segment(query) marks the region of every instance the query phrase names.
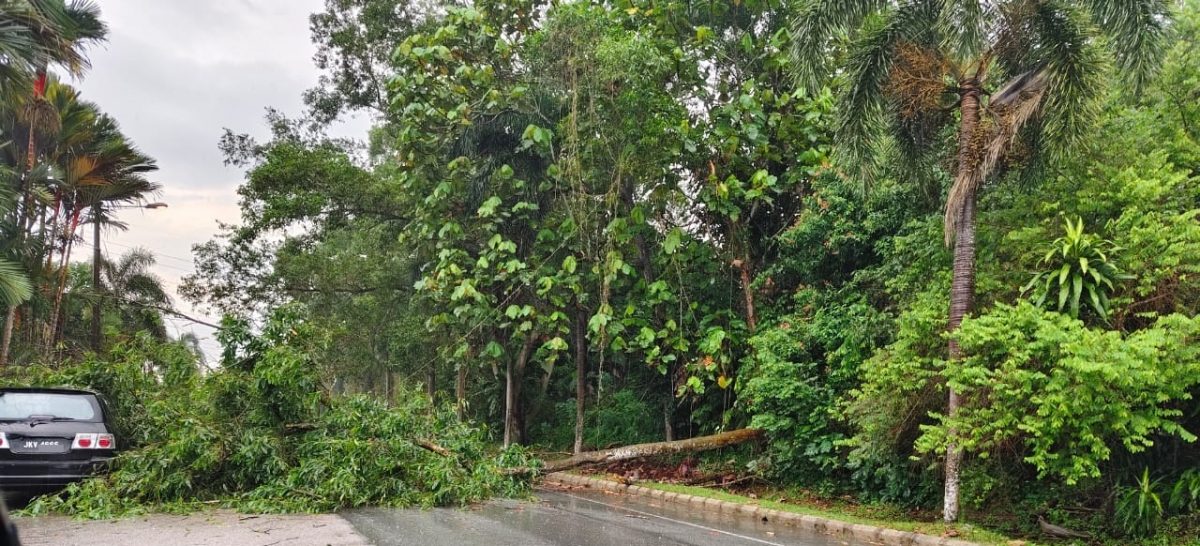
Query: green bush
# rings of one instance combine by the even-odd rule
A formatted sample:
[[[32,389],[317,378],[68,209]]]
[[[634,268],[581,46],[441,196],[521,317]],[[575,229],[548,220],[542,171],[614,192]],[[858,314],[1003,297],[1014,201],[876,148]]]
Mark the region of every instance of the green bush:
[[[306,324],[289,307],[275,313],[261,336],[250,336],[244,324],[226,323],[227,360],[220,370],[207,374],[146,373],[145,362],[158,363],[158,354],[144,346],[120,348],[113,353],[129,357],[103,366],[93,359],[57,373],[57,382],[95,388],[113,399],[119,425],[138,447],[121,452],[109,473],[68,487],[63,494],[37,499],[28,509],[31,513],[60,512],[87,517],[107,517],[144,509],[184,508],[203,502],[258,512],[324,511],[365,505],[422,506],[461,504],[499,495],[520,495],[528,488],[525,479],[504,473],[503,467],[536,465],[520,448],[495,454],[481,429],[459,421],[449,406],[435,405],[415,389],[399,387],[394,407],[367,396],[333,397],[322,386],[322,377],[304,349],[316,340]],[[139,413],[131,410],[134,399],[144,402]],[[429,449],[430,444],[448,450],[448,456]]]
[[[1118,332],[1089,329],[1076,319],[1022,302],[1015,306],[999,305],[981,317],[968,319],[954,335],[967,358],[941,365],[941,373],[963,398],[964,404],[953,416],[935,415],[938,424],[925,426],[916,446],[922,453],[942,453],[952,439],[967,452],[984,458],[999,450],[1011,450],[1014,444],[1023,445],[1024,460],[1043,477],[1055,477],[1068,484],[1101,476],[1101,466],[1119,447],[1130,453],[1141,453],[1165,436],[1175,436],[1189,442],[1196,437],[1183,428],[1179,403],[1190,399],[1200,380],[1200,320],[1177,315],[1159,318],[1152,326],[1125,336]]]
[[[1193,468],[1184,471],[1177,479],[1171,489],[1168,505],[1171,511],[1178,514],[1188,514],[1196,512],[1200,507],[1200,469]]]

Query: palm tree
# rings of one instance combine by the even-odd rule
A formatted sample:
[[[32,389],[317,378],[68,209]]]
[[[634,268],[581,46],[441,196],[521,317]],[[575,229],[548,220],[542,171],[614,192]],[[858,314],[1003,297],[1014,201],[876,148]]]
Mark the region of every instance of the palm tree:
[[[207,368],[207,361],[201,344],[201,340],[198,335],[193,332],[182,332],[176,340],[180,344],[186,348],[195,355],[198,363],[201,369]]]
[[[117,204],[137,202],[158,190],[159,186],[145,179],[145,175],[157,169],[153,160],[137,149],[122,133],[113,119],[101,113],[94,104],[79,100],[77,90],[50,78],[41,101],[50,107],[59,126],[54,134],[41,133],[35,141],[42,150],[37,168],[26,173],[26,195],[37,195],[28,203],[40,205],[40,213],[13,219],[18,231],[26,236],[25,248],[38,240],[37,233],[44,239],[36,252],[26,252],[28,264],[42,267],[51,301],[51,310],[40,334],[47,349],[59,338],[62,298],[66,285],[66,273],[78,230],[88,217],[92,219],[98,233],[100,226],[122,227],[107,210]],[[27,140],[19,138],[3,147],[3,162],[18,165],[24,162],[29,146],[19,146]],[[3,116],[16,134],[33,130],[17,107]],[[8,342],[0,345],[0,359],[7,355]],[[11,339],[11,328],[6,326],[6,341]],[[35,229],[35,216],[41,219],[40,228]]]
[[[30,187],[37,156],[36,140],[39,129],[56,129],[58,121],[44,97],[47,81],[47,67],[52,64],[60,65],[73,75],[80,75],[89,65],[82,49],[87,45],[103,40],[107,32],[95,4],[86,0],[13,0],[0,3],[0,101],[13,105],[16,99],[30,96],[24,92],[27,83],[33,81],[32,93],[21,112],[27,126],[26,152],[22,166],[26,176],[14,176],[18,199],[8,210],[14,210],[14,240],[18,251],[22,247],[35,216],[32,210],[35,203]],[[17,305],[29,295],[22,288],[28,281],[17,263],[5,262],[0,269],[0,286],[5,286],[2,304],[8,304],[4,327],[0,339],[0,367],[7,363]]]
[[[148,270],[157,262],[152,252],[142,248],[136,248],[127,252],[116,262],[102,260],[100,267],[103,293],[99,297],[111,300],[119,310],[122,326],[134,330],[146,330],[158,339],[167,341],[168,337],[161,313],[161,309],[171,304],[171,300],[158,277]]]
[[[57,284],[50,324],[54,331],[46,338],[52,342],[58,339],[62,295],[66,287],[66,273],[77,230],[84,210],[90,211],[90,220],[94,229],[95,264],[100,262],[99,236],[101,228],[106,225],[123,229],[124,225],[111,216],[112,207],[117,204],[138,202],[148,195],[158,191],[159,185],[146,179],[145,174],[158,170],[154,160],[137,149],[121,132],[113,119],[101,113],[89,129],[90,141],[85,141],[75,150],[61,158],[63,201],[68,203],[69,219],[65,220],[66,227],[63,231],[63,249],[59,266],[60,278]],[[94,320],[93,341],[94,349],[98,349],[98,320]],[[99,316],[101,303],[97,299],[93,309],[94,319]]]
[[[74,75],[80,75],[89,65],[82,48],[90,43],[103,40],[107,31],[99,16],[98,7],[93,2],[76,0],[69,2],[61,0],[10,0],[0,3],[0,67],[0,92],[7,92],[12,88],[36,78],[50,64],[60,65]]]
[[[1052,160],[1080,138],[1095,112],[1095,101],[1103,87],[1108,59],[1137,87],[1154,72],[1169,22],[1169,0],[808,0],[801,5],[793,20],[793,59],[800,85],[814,90],[823,82],[831,39],[850,35],[850,52],[843,70],[844,84],[839,141],[849,164],[865,164],[882,143],[889,142],[902,150],[901,158],[927,158],[941,129],[955,123],[955,167],[945,209],[945,239],[953,248],[953,270],[948,327],[953,332],[972,307],[975,275],[975,222],[977,193],[1018,139]],[[946,452],[944,517],[947,522],[957,520],[961,452],[952,440]],[[949,388],[948,414],[953,414],[961,402],[955,392]],[[956,341],[949,341],[950,360],[962,357]]]

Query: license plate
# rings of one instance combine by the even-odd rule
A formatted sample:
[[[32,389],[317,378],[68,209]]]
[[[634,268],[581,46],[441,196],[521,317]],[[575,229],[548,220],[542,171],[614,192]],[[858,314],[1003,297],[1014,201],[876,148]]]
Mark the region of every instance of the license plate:
[[[12,439],[10,442],[11,450],[16,453],[63,453],[67,452],[69,448],[69,444],[65,439],[43,438],[22,438],[20,439]]]

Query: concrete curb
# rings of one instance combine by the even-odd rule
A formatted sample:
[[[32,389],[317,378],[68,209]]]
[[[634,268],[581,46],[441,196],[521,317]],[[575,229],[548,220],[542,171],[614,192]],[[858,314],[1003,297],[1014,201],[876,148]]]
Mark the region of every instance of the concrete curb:
[[[605,491],[626,493],[698,508],[705,508],[719,513],[738,514],[767,522],[771,522],[834,536],[850,538],[860,541],[889,546],[979,546],[978,544],[957,539],[939,537],[860,524],[852,524],[838,520],[771,509],[752,504],[745,504],[686,494],[664,491],[635,485],[631,486],[617,482],[558,472],[545,475],[543,479],[546,483],[590,488]]]

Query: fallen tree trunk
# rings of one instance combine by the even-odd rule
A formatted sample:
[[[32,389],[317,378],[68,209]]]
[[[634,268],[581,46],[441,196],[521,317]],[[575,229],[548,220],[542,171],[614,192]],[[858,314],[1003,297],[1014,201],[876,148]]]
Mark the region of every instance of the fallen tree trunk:
[[[640,444],[604,450],[579,453],[569,458],[546,462],[541,472],[556,472],[590,464],[607,463],[653,456],[687,452],[696,452],[716,449],[760,439],[763,433],[756,429],[741,429],[713,435],[674,441]]]

